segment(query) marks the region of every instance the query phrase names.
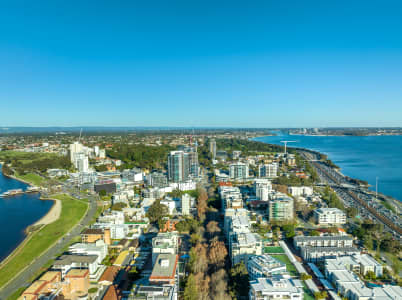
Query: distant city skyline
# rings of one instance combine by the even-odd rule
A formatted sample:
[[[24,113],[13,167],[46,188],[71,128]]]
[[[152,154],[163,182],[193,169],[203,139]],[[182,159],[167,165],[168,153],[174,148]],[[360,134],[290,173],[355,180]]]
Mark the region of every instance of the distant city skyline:
[[[127,1],[105,2],[79,1],[57,2],[53,1],[27,2],[13,1],[0,4],[0,103],[1,112],[0,127],[25,126],[67,126],[222,127],[244,128],[315,127],[402,127],[402,93],[402,3],[398,1],[341,1],[336,2],[312,1],[218,1],[155,1],[151,2]]]

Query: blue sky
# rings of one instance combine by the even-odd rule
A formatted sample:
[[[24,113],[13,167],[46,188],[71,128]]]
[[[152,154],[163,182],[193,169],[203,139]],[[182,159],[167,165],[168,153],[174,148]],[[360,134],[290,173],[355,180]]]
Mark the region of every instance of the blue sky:
[[[402,126],[402,1],[396,1],[173,1],[56,1],[0,1],[0,126],[208,126],[275,127],[368,126]]]

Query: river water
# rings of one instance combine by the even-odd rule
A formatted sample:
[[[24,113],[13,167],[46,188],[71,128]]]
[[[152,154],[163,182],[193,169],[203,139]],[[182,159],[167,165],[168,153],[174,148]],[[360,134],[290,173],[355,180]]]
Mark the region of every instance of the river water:
[[[402,201],[402,136],[316,136],[288,135],[279,133],[277,136],[256,137],[254,140],[273,144],[284,145],[280,142],[285,140],[296,141],[287,145],[290,146],[306,148],[326,154],[331,160],[341,168],[341,172],[346,175],[355,178],[364,180],[368,182],[372,185],[371,189],[375,190],[376,177],[378,177],[378,191]]]
[[[9,255],[25,237],[24,230],[41,218],[49,211],[53,204],[53,201],[47,200],[40,200],[40,193],[32,193],[30,194],[22,194],[17,196],[2,198],[0,196],[0,234],[1,238],[0,247],[0,261]],[[22,182],[3,176],[0,165],[0,194],[11,189],[26,189],[28,185]]]

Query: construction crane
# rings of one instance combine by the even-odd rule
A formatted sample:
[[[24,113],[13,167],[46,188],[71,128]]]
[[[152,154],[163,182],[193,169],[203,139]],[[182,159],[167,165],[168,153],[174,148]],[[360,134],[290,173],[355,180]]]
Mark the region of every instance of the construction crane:
[[[287,143],[295,142],[297,141],[281,141],[279,142],[284,143],[284,154],[288,153],[287,152]]]

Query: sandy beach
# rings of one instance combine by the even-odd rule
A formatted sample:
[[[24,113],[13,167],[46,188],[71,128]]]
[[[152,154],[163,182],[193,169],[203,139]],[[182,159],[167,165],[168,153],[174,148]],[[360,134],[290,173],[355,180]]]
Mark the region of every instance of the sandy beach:
[[[47,214],[35,223],[34,222],[33,226],[42,225],[46,225],[51,223],[57,220],[60,216],[62,205],[60,200],[54,199],[48,199],[54,201],[54,204]]]

